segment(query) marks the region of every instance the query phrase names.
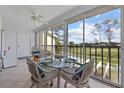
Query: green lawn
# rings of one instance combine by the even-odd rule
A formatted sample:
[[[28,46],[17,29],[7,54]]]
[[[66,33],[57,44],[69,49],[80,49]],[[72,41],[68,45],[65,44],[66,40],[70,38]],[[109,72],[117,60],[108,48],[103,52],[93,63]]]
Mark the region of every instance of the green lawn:
[[[117,65],[118,63],[118,49],[116,48],[111,48],[111,64],[113,65]],[[68,54],[69,56],[71,51],[71,56],[73,56],[74,53],[74,56],[79,57],[83,57],[83,53],[82,55],[83,51],[83,47],[82,49],[80,48],[73,48],[75,49],[71,48],[71,50],[68,48]],[[91,48],[91,58],[95,58],[96,55],[97,59],[98,64],[101,60],[102,59],[101,55],[102,51],[101,53],[101,48],[97,48],[97,52],[95,55],[95,49],[93,48]],[[104,64],[107,64],[109,60],[109,57],[108,48],[103,48],[103,60]],[[86,59],[89,59],[90,57],[90,52],[89,48],[86,48]]]

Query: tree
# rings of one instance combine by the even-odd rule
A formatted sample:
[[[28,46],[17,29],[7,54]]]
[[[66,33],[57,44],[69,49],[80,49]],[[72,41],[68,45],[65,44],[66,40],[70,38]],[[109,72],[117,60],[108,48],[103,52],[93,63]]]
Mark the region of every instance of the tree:
[[[119,28],[119,20],[117,19],[106,19],[108,20],[104,20],[104,21],[100,23],[96,23],[94,26],[96,29],[96,31],[92,31],[92,34],[96,35],[94,36],[99,36],[99,40],[96,38],[95,37],[95,42],[98,43],[98,40],[101,45],[102,40],[101,37],[101,32],[104,32],[106,37],[108,41],[109,46],[111,42],[111,41],[115,36],[114,35],[114,31],[118,30],[116,29]]]
[[[70,41],[69,44],[70,46],[74,46],[76,44],[72,41]]]
[[[93,31],[92,33],[96,36],[99,36],[99,41],[96,37],[95,39],[95,42],[98,43],[98,40],[100,44],[102,42],[101,37],[102,25],[101,23],[98,23],[93,26],[95,27],[97,32]]]
[[[118,19],[107,19],[109,20],[105,20],[103,23],[103,28],[105,32],[105,34],[108,40],[108,44],[110,45],[111,41],[115,36],[113,32],[119,27],[119,23]]]
[[[59,39],[57,38],[55,38],[55,43],[56,47],[55,45],[56,54],[60,54],[62,51],[62,46]]]

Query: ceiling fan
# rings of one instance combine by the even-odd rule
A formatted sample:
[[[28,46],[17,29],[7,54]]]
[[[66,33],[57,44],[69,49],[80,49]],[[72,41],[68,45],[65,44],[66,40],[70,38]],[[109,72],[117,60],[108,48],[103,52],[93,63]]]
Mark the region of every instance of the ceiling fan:
[[[36,21],[40,23],[47,24],[48,24],[48,23],[42,20],[40,20],[44,17],[40,14],[37,14],[34,12],[31,13],[33,14],[29,17],[34,21]]]

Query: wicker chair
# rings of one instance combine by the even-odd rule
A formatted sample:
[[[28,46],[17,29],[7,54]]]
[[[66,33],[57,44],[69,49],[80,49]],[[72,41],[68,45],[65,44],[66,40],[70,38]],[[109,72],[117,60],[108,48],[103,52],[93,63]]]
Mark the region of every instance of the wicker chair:
[[[93,65],[94,61],[92,60],[87,63],[82,65],[83,64],[75,63],[76,66],[79,65],[80,65],[80,67],[78,66],[78,68],[74,67],[71,69],[72,68],[67,68],[62,70],[61,73],[62,78],[66,81],[64,87],[67,87],[67,83],[69,83],[74,86],[78,88],[83,87],[85,87],[90,88],[89,83],[89,78],[93,71]]]
[[[37,87],[43,86],[41,87],[46,87],[46,85],[49,85],[47,84],[51,82],[50,86],[52,86],[53,82],[54,79],[58,76],[58,72],[55,70],[53,70],[49,72],[43,70],[38,64],[34,62],[29,58],[27,58],[27,62],[29,70],[29,71],[31,74],[31,79],[32,83],[31,87],[34,87],[32,86],[37,85]]]

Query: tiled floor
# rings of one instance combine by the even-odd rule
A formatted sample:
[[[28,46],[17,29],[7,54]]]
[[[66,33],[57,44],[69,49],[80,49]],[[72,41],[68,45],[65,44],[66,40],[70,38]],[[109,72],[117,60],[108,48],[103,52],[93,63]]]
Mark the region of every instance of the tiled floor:
[[[19,60],[18,62],[18,66],[16,67],[5,69],[1,72],[0,73],[0,88],[29,88],[31,84],[30,78],[30,74],[28,70],[27,63],[26,65],[26,60]],[[90,87],[93,88],[109,88],[109,86],[107,86],[101,83],[95,81],[91,79],[90,80]],[[61,81],[61,88],[65,87],[64,86],[64,82],[65,82],[62,78]],[[56,80],[54,80],[54,83],[53,88],[56,88]],[[73,86],[69,84],[68,85],[67,87],[72,88],[73,88]]]

